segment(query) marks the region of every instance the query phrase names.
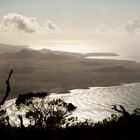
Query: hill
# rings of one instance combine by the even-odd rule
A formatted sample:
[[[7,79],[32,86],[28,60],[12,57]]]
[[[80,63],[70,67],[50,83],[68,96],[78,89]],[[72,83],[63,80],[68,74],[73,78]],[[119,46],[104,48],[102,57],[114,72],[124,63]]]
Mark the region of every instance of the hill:
[[[4,86],[2,82],[5,78],[10,69],[13,68],[15,72],[14,73],[14,77],[12,80],[13,85],[14,85],[13,89],[13,94],[10,95],[14,97],[21,92],[32,91],[45,90],[47,89],[49,93],[58,93],[69,92],[70,89],[85,88],[96,86],[108,86],[117,85],[121,83],[125,83],[138,82],[140,81],[140,64],[136,62],[132,61],[120,60],[114,60],[92,59],[86,59],[84,54],[55,51],[44,49],[39,51],[28,49],[23,49],[17,52],[9,52],[0,54],[0,75],[1,79],[0,84],[0,92],[3,93]]]
[[[29,47],[26,45],[16,45],[4,44],[0,44],[0,53],[12,52],[16,52],[21,51],[19,50]]]

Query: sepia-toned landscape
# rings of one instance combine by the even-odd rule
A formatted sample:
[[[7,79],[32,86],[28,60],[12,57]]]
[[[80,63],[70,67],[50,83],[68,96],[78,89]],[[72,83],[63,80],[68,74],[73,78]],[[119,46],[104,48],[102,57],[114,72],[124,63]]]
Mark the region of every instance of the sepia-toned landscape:
[[[0,140],[92,140],[140,140],[139,132],[140,128],[140,0],[0,0]]]
[[[11,68],[15,71],[12,80],[12,84],[13,84],[12,88],[13,96],[17,95],[22,92],[33,91],[42,91],[46,90],[50,93],[66,93],[70,91],[68,90],[75,89],[82,89],[97,86],[109,86],[118,85],[124,83],[131,83],[140,81],[140,64],[134,61],[120,60],[98,59],[86,59],[86,57],[91,56],[114,56],[117,54],[109,53],[99,53],[83,54],[63,52],[57,51],[53,51],[45,49],[38,51],[33,50],[29,49],[22,49],[17,52],[9,52],[0,54],[0,65],[1,69],[0,73],[1,81],[1,85],[0,87],[4,87],[3,83],[8,73]],[[1,88],[1,94],[3,91]]]

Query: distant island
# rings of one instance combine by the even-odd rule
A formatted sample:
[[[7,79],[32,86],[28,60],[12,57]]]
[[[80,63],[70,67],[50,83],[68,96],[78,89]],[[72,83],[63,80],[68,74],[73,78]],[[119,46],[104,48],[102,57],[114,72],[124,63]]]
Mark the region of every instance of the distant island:
[[[14,69],[14,73],[13,78],[11,81],[12,87],[12,92],[11,96],[15,97],[17,94],[29,91],[40,91],[44,90],[50,93],[66,93],[70,91],[68,90],[82,88],[82,89],[91,87],[96,86],[109,86],[118,85],[122,83],[140,82],[140,63],[135,62],[135,61],[103,59],[86,59],[87,56],[118,56],[114,53],[91,53],[87,54],[73,53],[57,51],[54,51],[46,49],[36,51],[36,50],[29,49],[23,47],[21,50],[13,52],[5,52],[0,54],[0,92],[2,93],[4,89],[4,82],[8,72],[10,68]]]
[[[103,56],[119,56],[119,55],[115,53],[104,52],[100,53],[102,52],[98,53],[89,53],[85,54],[86,57],[90,57],[90,56],[94,57]]]

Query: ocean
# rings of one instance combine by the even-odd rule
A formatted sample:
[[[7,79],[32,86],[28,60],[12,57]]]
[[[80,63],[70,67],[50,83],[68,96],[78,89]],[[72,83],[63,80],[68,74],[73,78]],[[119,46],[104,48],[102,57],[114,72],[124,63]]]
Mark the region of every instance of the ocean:
[[[53,93],[49,96],[52,98],[61,98],[65,100],[67,102],[73,103],[77,108],[73,115],[78,117],[80,119],[89,119],[93,121],[99,121],[111,116],[111,114],[116,113],[116,112],[111,109],[113,104],[114,105],[123,105],[127,111],[132,112],[136,108],[140,108],[140,83],[123,84],[121,85],[106,87],[89,87],[89,89],[75,89],[70,91],[70,93],[64,94],[55,94]],[[103,45],[99,42],[99,43],[95,42],[97,43],[89,44],[67,44],[63,43],[55,44],[43,44],[35,46],[33,45],[29,47],[38,50],[43,48],[61,51],[72,52],[84,53],[105,52],[111,52],[119,54],[121,56],[107,57],[95,57],[98,59],[106,59],[104,58],[111,59],[131,60],[135,61],[140,62],[140,54],[139,56],[140,49],[136,44],[134,48],[130,43],[122,43],[120,46],[120,43],[107,43]],[[11,116],[14,116],[14,114],[18,114],[17,110],[13,107],[13,100],[9,100],[6,105],[9,111],[8,111]],[[15,112],[10,111],[15,109]],[[93,59],[91,55],[91,58]]]
[[[79,117],[81,119],[89,119],[93,121],[98,121],[111,116],[111,114],[116,113],[116,112],[112,110],[112,105],[123,105],[127,111],[131,112],[132,113],[134,109],[139,108],[140,106],[140,83],[134,83],[130,84],[123,84],[118,86],[102,87],[92,87],[88,89],[79,89],[71,90],[69,94],[50,95],[53,97],[61,98],[65,100],[67,102],[73,103],[76,107],[77,105],[77,109],[74,114],[74,115]]]
[[[71,103],[77,107],[77,108],[72,115],[79,118],[79,120],[84,120],[88,119],[94,122],[102,121],[102,120],[106,118],[111,117],[112,114],[116,114],[118,113],[112,110],[112,105],[123,105],[128,112],[132,113],[134,109],[139,108],[140,108],[140,83],[133,83],[131,84],[123,84],[118,86],[102,87],[92,87],[88,89],[79,89],[71,90],[70,93],[64,94],[57,94],[53,93],[45,99],[46,103],[49,97],[49,100],[56,98],[59,98],[64,99],[67,103]],[[22,109],[21,113],[16,107],[15,104],[15,99],[10,99],[12,100],[7,101],[5,105],[7,109],[7,113],[8,113],[12,121],[16,123],[17,124],[20,122],[17,118],[18,115],[24,115],[26,111],[26,110]],[[25,125],[27,125],[29,120],[25,119],[24,121]]]
[[[120,56],[110,57],[102,57],[101,55],[101,59],[107,58],[108,59],[115,59],[126,60],[130,60],[140,62],[140,43],[136,41],[94,41],[86,43],[76,43],[78,42],[70,43],[47,43],[35,45],[30,45],[29,48],[37,50],[44,49],[42,48],[48,49],[62,51],[68,52],[83,53],[81,54],[90,53],[107,52],[115,53],[119,55]],[[97,58],[99,58],[98,56]]]

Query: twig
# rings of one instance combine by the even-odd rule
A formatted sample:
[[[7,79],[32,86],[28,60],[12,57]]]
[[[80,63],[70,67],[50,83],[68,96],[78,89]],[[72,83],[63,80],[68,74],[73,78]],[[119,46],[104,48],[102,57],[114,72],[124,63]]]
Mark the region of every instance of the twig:
[[[18,115],[18,117],[20,121],[20,127],[23,128],[25,127],[23,123],[23,119],[21,115]]]
[[[116,105],[112,105],[112,109],[120,113],[121,113],[125,116],[130,116],[129,111],[128,113],[122,105],[119,105],[120,109],[118,109]]]
[[[9,83],[10,79],[10,78],[13,72],[12,68],[9,74],[8,79],[6,81],[6,86],[7,84],[5,95],[1,101],[0,104],[0,108],[3,104],[4,106],[4,104],[6,100],[9,95],[11,89],[10,86],[10,81]]]

